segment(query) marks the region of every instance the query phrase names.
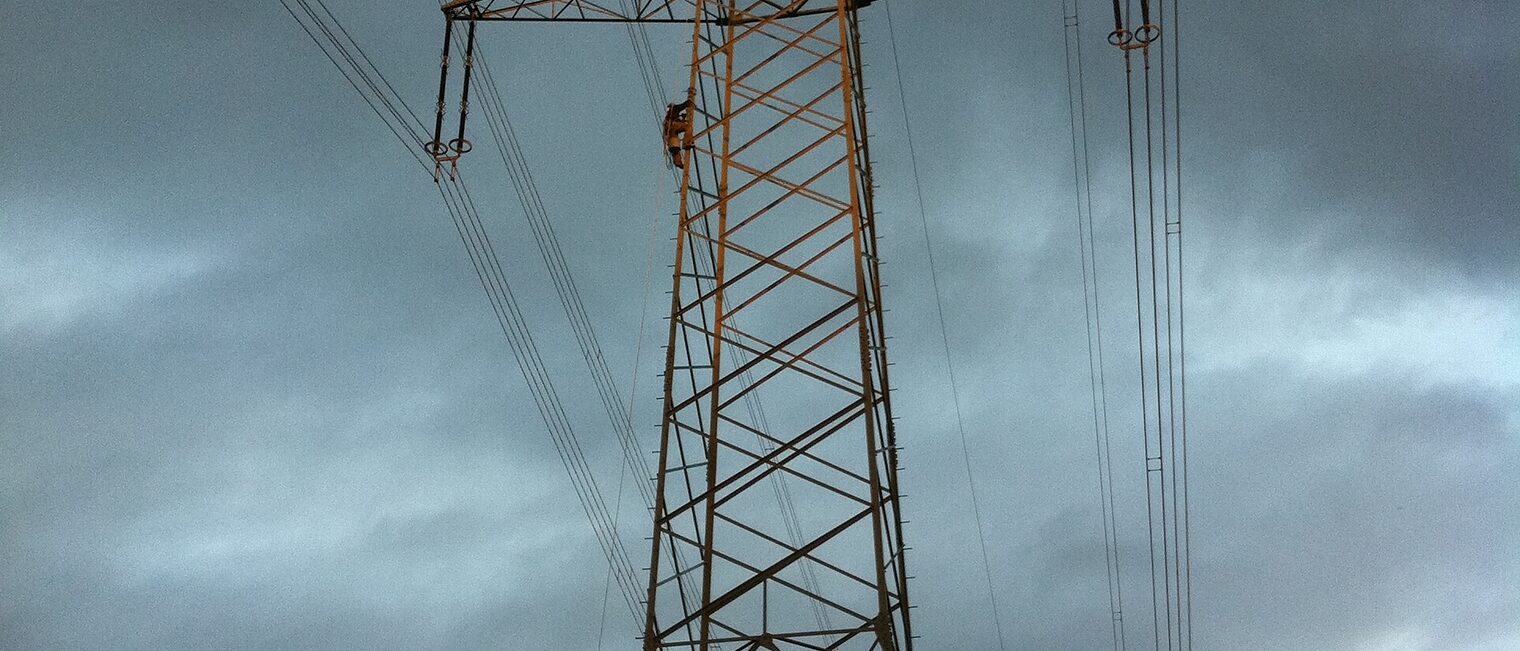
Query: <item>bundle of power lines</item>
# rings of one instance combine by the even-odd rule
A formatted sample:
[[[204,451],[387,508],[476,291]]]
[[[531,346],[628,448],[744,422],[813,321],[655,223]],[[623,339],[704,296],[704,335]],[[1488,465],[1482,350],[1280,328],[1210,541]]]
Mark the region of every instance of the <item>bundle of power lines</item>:
[[[1114,27],[1107,40],[1121,51],[1125,69],[1125,104],[1138,370],[1140,436],[1143,441],[1148,562],[1154,648],[1183,651],[1192,649],[1192,577],[1189,510],[1183,291],[1182,184],[1178,82],[1180,45],[1176,2],[1158,1],[1153,13],[1151,0],[1113,0]],[[1088,157],[1086,94],[1082,77],[1081,30],[1076,0],[1065,3],[1066,56],[1079,244],[1082,259],[1097,472],[1100,494],[1114,649],[1126,648],[1119,529],[1116,508],[1102,331]]]
[[[424,126],[321,0],[281,0],[288,11],[435,182],[442,199],[521,372],[610,567],[611,576],[640,631],[643,619],[643,579],[618,534],[617,518],[597,484],[580,441],[572,427],[476,206],[458,169],[439,175],[434,165],[422,159],[426,142]],[[482,63],[482,82],[486,89],[485,113],[556,289],[620,445],[626,465],[638,476],[647,479],[651,473],[632,431],[630,413],[615,386],[537,192],[528,175],[487,66]],[[652,504],[646,481],[638,481],[647,506]]]
[[[621,477],[615,504],[610,510],[593,473],[510,286],[475,203],[456,165],[444,170],[421,156],[427,149],[426,127],[321,0],[280,0],[283,6],[424,170],[432,177],[532,396],[609,567],[608,590],[616,586],[641,633],[644,621],[644,576],[633,563],[619,533],[618,514],[621,510]],[[624,468],[634,474],[642,504],[648,512],[653,510],[652,472],[633,429],[631,406],[618,391],[555,232],[507,114],[498,86],[478,43],[473,48],[484,97],[483,105],[488,127],[576,340],[621,450]],[[663,87],[644,25],[628,24],[627,31],[657,128],[663,111]],[[805,535],[786,480],[777,472],[770,479],[790,543],[798,547]],[[694,607],[699,591],[689,570],[679,570],[683,608]],[[745,391],[744,403],[757,423],[767,420],[758,392]],[[701,251],[696,265],[710,276],[713,252],[705,247],[692,247]],[[803,584],[817,592],[817,578],[811,562],[801,566]],[[819,626],[827,627],[828,615],[822,604],[812,604]],[[672,549],[674,566],[692,568],[692,563]],[[741,367],[748,354],[730,344],[729,349]],[[754,382],[747,370],[741,380],[745,387]],[[605,630],[606,611],[604,603],[601,627]],[[693,521],[693,536],[701,536]],[[696,368],[688,358],[686,369]]]

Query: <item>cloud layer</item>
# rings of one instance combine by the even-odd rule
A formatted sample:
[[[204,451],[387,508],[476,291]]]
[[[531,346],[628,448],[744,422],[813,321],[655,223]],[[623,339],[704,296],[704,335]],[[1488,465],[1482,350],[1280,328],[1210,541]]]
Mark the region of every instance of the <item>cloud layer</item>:
[[[613,598],[602,626],[605,565],[433,190],[305,36],[273,2],[210,8],[153,3],[137,7],[22,6],[5,12],[0,88],[8,145],[0,149],[0,648],[14,649],[387,648],[632,648],[636,628]],[[1185,6],[1184,97],[1196,640],[1199,649],[1507,650],[1520,644],[1520,562],[1505,549],[1520,538],[1520,257],[1520,133],[1502,117],[1520,112],[1520,85],[1499,71],[1519,60],[1513,5],[1476,2],[1453,8],[1400,2],[1372,13],[1297,1],[1263,7]],[[893,6],[927,209],[1004,629],[1015,649],[1107,649],[1108,609],[1091,431],[1058,4],[996,14],[958,2]],[[660,300],[672,201],[622,34],[616,30],[492,25],[493,64],[615,374],[638,382],[636,426],[653,441]],[[917,627],[926,649],[995,649],[908,161],[884,23],[875,6],[864,13],[901,420]],[[550,365],[610,497],[618,489],[617,454],[506,181],[483,167],[473,180]],[[1086,33],[1103,308],[1122,317],[1128,242],[1122,132],[1122,68],[1091,18]],[[1134,387],[1133,336],[1108,329],[1127,630],[1133,647],[1150,639]],[[425,107],[436,66],[437,10],[423,5],[371,13],[357,2],[331,5],[406,97]],[[682,34],[657,31],[666,79],[678,79]],[[644,515],[630,496],[621,510],[627,545],[643,546]]]

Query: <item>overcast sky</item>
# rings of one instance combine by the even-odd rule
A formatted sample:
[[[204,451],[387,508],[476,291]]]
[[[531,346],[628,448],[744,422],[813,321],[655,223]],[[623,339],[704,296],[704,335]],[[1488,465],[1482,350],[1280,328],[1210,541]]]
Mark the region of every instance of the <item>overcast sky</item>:
[[[595,649],[607,568],[432,184],[277,2],[5,3],[0,6],[0,627],[2,649]],[[1183,3],[1189,393],[1197,649],[1518,650],[1520,646],[1520,335],[1520,6],[1509,2]],[[1059,3],[893,2],[903,73],[998,599],[1010,649],[1108,649],[1108,607],[1095,471]],[[491,25],[482,32],[513,120],[614,373],[636,387],[638,434],[655,445],[662,302],[674,200],[624,33],[608,26]],[[973,527],[881,3],[862,11],[897,385],[919,648],[977,651],[997,647]],[[505,175],[483,163],[473,179],[505,265],[604,487],[617,486],[617,450]],[[1128,236],[1120,55],[1102,44],[1103,2],[1083,1],[1095,216],[1105,314],[1124,315]],[[1131,648],[1148,648],[1143,509],[1130,335],[1117,327],[1107,334],[1126,598]],[[413,107],[430,106],[442,20],[430,2],[329,4]],[[682,79],[684,30],[652,30],[665,80]],[[613,599],[605,648],[634,648],[636,627]],[[642,549],[647,526],[630,498],[622,512],[627,545]]]

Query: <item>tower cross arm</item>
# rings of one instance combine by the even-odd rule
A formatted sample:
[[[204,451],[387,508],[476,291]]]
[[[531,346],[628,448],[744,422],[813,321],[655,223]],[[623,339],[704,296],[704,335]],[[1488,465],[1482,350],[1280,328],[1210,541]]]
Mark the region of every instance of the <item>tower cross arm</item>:
[[[615,23],[691,23],[698,4],[697,0],[451,0],[441,7],[449,20],[594,22]],[[833,11],[838,7],[837,0],[760,0],[733,11],[726,10],[725,3],[703,3],[703,22],[718,24],[737,24],[769,19],[811,15]],[[875,0],[852,0],[856,8],[870,5]]]

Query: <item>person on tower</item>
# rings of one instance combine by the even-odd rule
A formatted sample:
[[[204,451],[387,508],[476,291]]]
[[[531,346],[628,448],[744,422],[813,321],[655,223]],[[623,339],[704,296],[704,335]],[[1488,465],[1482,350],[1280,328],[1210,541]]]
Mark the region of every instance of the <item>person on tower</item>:
[[[668,104],[663,126],[663,134],[666,147],[672,164],[679,169],[684,168],[685,160],[684,151],[687,147],[686,138],[690,123],[690,114],[691,102],[688,100],[677,103]]]

